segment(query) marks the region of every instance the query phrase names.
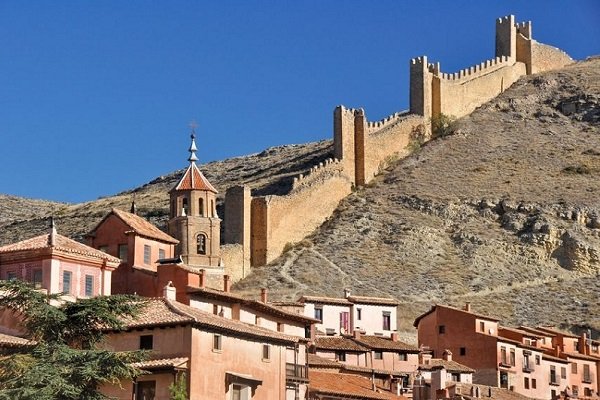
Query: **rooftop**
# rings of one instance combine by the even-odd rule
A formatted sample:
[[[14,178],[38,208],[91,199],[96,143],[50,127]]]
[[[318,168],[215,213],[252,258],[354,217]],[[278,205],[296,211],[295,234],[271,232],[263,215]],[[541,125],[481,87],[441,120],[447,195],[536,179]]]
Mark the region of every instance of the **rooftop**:
[[[18,242],[0,247],[0,254],[31,251],[33,250],[50,249],[54,252],[65,255],[77,255],[91,258],[109,263],[116,264],[115,267],[120,263],[120,259],[76,241],[56,233],[48,233]],[[52,236],[54,236],[54,242],[52,245]]]
[[[419,321],[423,318],[432,313],[436,311],[437,308],[442,308],[450,310],[464,313],[472,315],[477,318],[484,319],[489,321],[498,322],[499,320],[495,318],[471,312],[460,308],[452,307],[453,306],[434,304],[430,310],[422,314],[415,319],[413,326],[418,328]]]
[[[412,345],[399,341],[395,341],[390,338],[380,336],[368,335],[362,335],[358,338],[354,339],[355,341],[372,349],[376,350],[380,350],[401,351],[419,353],[419,349]]]
[[[171,369],[187,369],[187,364],[189,359],[186,357],[180,357],[176,358],[167,358],[161,359],[147,360],[140,362],[131,364],[134,367],[150,371],[154,370]]]
[[[202,190],[209,191],[214,193],[218,193],[217,191],[201,172],[194,162],[190,164],[177,184],[171,191],[186,190]]]
[[[2,333],[0,333],[0,347],[18,347],[27,346],[33,344],[33,342],[27,339],[6,334]]]
[[[309,393],[314,394],[321,394],[344,397],[344,398],[376,400],[383,399],[407,399],[402,396],[397,396],[383,389],[377,388],[377,391],[372,390],[372,383],[370,379],[355,375],[348,374],[317,371],[310,371]]]
[[[362,345],[356,342],[350,337],[338,336],[321,336],[315,338],[314,345],[315,349],[330,350],[348,351],[359,352],[366,352],[371,350],[367,347]]]
[[[111,215],[115,215],[125,223],[132,230],[125,233],[132,233],[149,238],[172,244],[176,244],[180,242],[161,230],[145,219],[135,214],[120,210],[116,208],[112,208],[110,213],[105,216],[87,236],[93,236],[98,227]]]
[[[468,367],[455,361],[451,360],[436,359],[430,359],[428,364],[420,364],[418,369],[429,371],[436,369],[445,368],[448,372],[467,373],[473,373],[476,371]]]

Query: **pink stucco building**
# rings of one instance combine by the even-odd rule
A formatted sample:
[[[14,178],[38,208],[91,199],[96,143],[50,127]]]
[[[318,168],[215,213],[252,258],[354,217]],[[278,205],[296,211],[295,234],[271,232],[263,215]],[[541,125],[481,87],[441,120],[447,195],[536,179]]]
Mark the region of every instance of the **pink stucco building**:
[[[110,255],[70,239],[57,233],[53,223],[49,233],[31,238],[26,240],[0,247],[0,280],[20,279],[32,283],[37,289],[44,289],[51,293],[62,293],[73,298],[80,298],[111,294],[111,279],[112,273],[120,263],[119,259]]]

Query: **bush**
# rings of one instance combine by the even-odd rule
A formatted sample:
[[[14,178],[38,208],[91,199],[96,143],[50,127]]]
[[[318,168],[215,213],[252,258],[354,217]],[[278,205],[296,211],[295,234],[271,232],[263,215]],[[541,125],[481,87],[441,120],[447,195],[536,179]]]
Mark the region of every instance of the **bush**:
[[[435,138],[444,137],[453,134],[456,126],[456,118],[453,116],[442,114],[432,117],[431,121],[432,129],[432,137]]]

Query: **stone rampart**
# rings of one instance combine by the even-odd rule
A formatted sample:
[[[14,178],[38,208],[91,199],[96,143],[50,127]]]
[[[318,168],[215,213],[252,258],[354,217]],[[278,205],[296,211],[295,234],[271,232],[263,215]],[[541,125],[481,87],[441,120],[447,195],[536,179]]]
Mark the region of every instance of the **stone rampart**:
[[[379,121],[368,121],[364,110],[337,106],[334,111],[334,157],[314,166],[308,173],[294,177],[291,192],[284,196],[268,196],[251,198],[248,189],[237,188],[226,194],[225,241],[233,246],[223,246],[223,259],[230,275],[236,280],[246,275],[248,262],[253,266],[263,265],[277,258],[287,245],[300,241],[320,225],[333,213],[339,202],[351,192],[352,187],[366,184],[391,160],[404,154],[414,132],[424,132],[426,138],[433,117],[443,114],[459,117],[466,115],[504,91],[520,77],[524,75],[561,67],[573,61],[564,52],[533,40],[531,22],[515,23],[514,15],[496,19],[495,57],[452,74],[441,72],[439,63],[429,63],[426,55],[410,60],[410,111],[395,113]],[[234,268],[230,264],[240,264]]]
[[[301,240],[323,223],[333,212],[341,200],[351,193],[352,183],[340,168],[334,174],[336,163],[332,163],[329,167],[322,167],[323,171],[317,174],[319,178],[305,184],[300,184],[288,194],[284,196],[269,196],[254,198],[252,202],[252,266],[263,265],[273,260],[281,254],[287,244],[291,244]]]

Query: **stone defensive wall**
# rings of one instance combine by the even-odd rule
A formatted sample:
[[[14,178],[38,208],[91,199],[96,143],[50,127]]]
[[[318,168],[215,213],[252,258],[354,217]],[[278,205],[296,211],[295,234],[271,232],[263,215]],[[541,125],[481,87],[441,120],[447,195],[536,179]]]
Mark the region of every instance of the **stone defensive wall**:
[[[391,161],[408,153],[407,147],[414,136],[428,137],[432,120],[441,114],[460,118],[503,92],[522,76],[563,67],[573,61],[567,54],[556,48],[536,42],[532,37],[532,22],[516,23],[513,15],[496,19],[495,57],[452,74],[441,72],[440,63],[429,63],[426,56],[410,59],[410,111],[397,112],[379,121],[368,121],[364,110],[339,106],[335,108],[333,118],[334,153],[332,158],[313,167],[309,173],[295,177],[290,192],[282,196],[251,197],[249,188],[240,186],[229,189],[226,194],[223,257],[227,273],[237,280],[246,276],[252,266],[264,265],[278,257],[287,246],[302,240],[330,217],[340,201],[350,193],[353,187],[367,184]]]

